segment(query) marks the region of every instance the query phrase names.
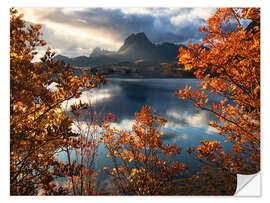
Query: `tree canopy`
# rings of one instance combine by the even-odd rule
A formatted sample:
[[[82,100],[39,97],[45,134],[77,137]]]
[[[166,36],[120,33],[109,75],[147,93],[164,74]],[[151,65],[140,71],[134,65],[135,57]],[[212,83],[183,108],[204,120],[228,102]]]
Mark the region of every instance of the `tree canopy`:
[[[223,8],[217,10],[215,14],[207,20],[207,25],[199,30],[207,34],[200,44],[189,44],[187,49],[180,46],[179,63],[184,64],[187,70],[193,69],[196,78],[201,79],[200,86],[200,90],[191,91],[191,87],[187,86],[184,90],[180,90],[175,94],[180,99],[189,99],[193,101],[195,106],[201,109],[209,111],[214,113],[220,122],[215,122],[211,121],[209,125],[217,129],[220,135],[225,136],[226,140],[233,143],[232,153],[225,153],[219,143],[215,141],[201,141],[202,145],[197,148],[197,155],[200,159],[204,158],[235,173],[251,173],[260,169],[260,9],[256,8]],[[223,98],[218,102],[214,102],[210,104],[208,98],[211,95],[221,96]],[[248,26],[243,25],[248,22]],[[194,153],[194,150],[189,151]]]
[[[41,33],[40,34],[41,24],[27,26],[26,22],[22,19],[23,15],[17,13],[16,9],[10,9],[10,157],[10,188],[11,194],[24,194],[33,195],[37,193],[36,189],[42,187],[47,190],[51,190],[49,182],[53,180],[53,174],[48,170],[57,165],[57,160],[54,155],[63,147],[71,146],[75,148],[81,144],[75,139],[78,135],[72,132],[71,127],[73,121],[65,114],[61,111],[61,103],[74,97],[78,98],[84,88],[93,88],[104,82],[104,76],[95,76],[85,73],[80,76],[75,76],[68,65],[61,62],[54,62],[53,57],[55,53],[48,49],[43,57],[40,58],[41,62],[33,62],[34,57],[37,53],[38,47],[47,45],[45,41],[40,39]],[[50,87],[55,84],[57,88],[54,92]]]

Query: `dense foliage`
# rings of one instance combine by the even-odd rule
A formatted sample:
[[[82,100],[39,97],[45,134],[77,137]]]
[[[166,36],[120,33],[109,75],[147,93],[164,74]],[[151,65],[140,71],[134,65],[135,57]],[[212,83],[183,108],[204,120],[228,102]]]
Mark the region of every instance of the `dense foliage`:
[[[164,126],[167,121],[155,112],[151,112],[152,108],[148,106],[144,106],[139,113],[135,113],[135,120],[132,128],[132,132],[117,129],[110,126],[108,120],[103,124],[104,131],[102,134],[102,141],[105,145],[108,151],[107,156],[111,158],[114,164],[114,169],[109,169],[108,167],[104,167],[107,173],[112,176],[119,189],[120,194],[141,195],[167,195],[174,190],[173,179],[182,175],[188,170],[187,164],[172,160],[172,158],[180,155],[182,149],[175,144],[171,146],[163,144],[161,138],[163,134],[159,129]]]
[[[179,63],[184,64],[186,69],[193,69],[196,77],[201,80],[200,85],[200,90],[191,91],[191,87],[186,86],[186,88],[176,93],[179,99],[189,99],[193,101],[195,106],[201,109],[209,111],[214,113],[220,122],[210,122],[209,125],[217,129],[220,135],[225,136],[226,140],[233,143],[233,148],[231,153],[226,153],[218,142],[214,140],[210,141],[201,141],[202,145],[197,147],[196,154],[197,158],[206,160],[220,167],[225,168],[234,173],[252,173],[260,169],[260,10],[257,8],[246,8],[240,9],[224,8],[218,10],[213,16],[208,19],[206,27],[199,29],[207,34],[201,43],[196,45],[190,43],[187,49],[180,48]],[[209,104],[208,99],[209,95],[223,96],[219,102]],[[194,153],[195,149],[190,149],[190,153]],[[248,21],[248,26],[242,25]]]
[[[11,194],[24,194],[33,195],[37,194],[38,189],[42,188],[49,193],[53,193],[53,188],[54,184],[49,184],[53,179],[53,173],[49,170],[60,165],[54,155],[62,149],[71,147],[76,148],[80,147],[80,143],[76,137],[79,136],[71,131],[72,120],[61,111],[61,103],[74,97],[79,97],[83,88],[94,88],[104,81],[103,77],[90,76],[85,73],[79,77],[73,75],[73,72],[69,70],[69,65],[65,65],[60,62],[55,63],[52,59],[55,53],[53,53],[48,49],[45,55],[41,58],[41,62],[34,63],[32,60],[37,53],[37,46],[45,46],[45,41],[40,39],[40,34],[41,25],[31,25],[27,26],[25,21],[22,20],[23,14],[18,15],[16,9],[11,9],[10,12],[10,188]],[[57,90],[53,91],[50,87],[56,83]]]

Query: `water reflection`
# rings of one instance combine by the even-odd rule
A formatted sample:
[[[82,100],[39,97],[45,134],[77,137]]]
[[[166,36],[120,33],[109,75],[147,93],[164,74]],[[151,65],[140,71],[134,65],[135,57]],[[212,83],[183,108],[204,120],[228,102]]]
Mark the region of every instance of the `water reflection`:
[[[143,105],[151,105],[155,111],[159,112],[161,116],[168,120],[164,130],[163,142],[170,144],[175,143],[183,147],[183,151],[180,160],[186,162],[189,166],[191,171],[195,171],[199,170],[201,166],[200,163],[195,162],[193,158],[189,156],[186,150],[191,147],[199,145],[201,140],[207,139],[212,140],[216,139],[222,143],[225,149],[230,150],[231,146],[230,143],[223,143],[224,138],[217,134],[216,130],[208,125],[209,121],[216,120],[214,115],[206,111],[203,111],[196,109],[190,101],[177,99],[174,94],[177,90],[185,88],[186,84],[191,85],[193,89],[197,89],[198,80],[194,79],[110,79],[110,84],[90,91],[84,92],[80,99],[81,101],[91,103],[92,108],[97,112],[101,113],[101,117],[110,112],[116,115],[119,120],[111,124],[115,127],[127,130],[131,130],[135,112],[139,112]],[[97,161],[97,165],[101,168],[105,165],[109,166],[109,161],[106,157],[101,155]],[[65,104],[67,108],[73,103],[79,100],[77,99]],[[210,102],[220,99],[213,96],[209,98]],[[85,121],[86,117],[81,117],[81,122]],[[104,149],[101,145],[100,152],[103,153]]]

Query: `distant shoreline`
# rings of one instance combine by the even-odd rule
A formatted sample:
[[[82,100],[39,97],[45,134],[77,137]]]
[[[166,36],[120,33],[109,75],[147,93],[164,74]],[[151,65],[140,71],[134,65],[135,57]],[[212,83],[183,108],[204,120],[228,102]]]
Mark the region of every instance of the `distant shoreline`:
[[[166,73],[157,71],[140,71],[142,72],[137,71],[137,72],[130,73],[132,72],[125,73],[127,72],[118,73],[120,72],[104,73],[99,73],[105,76],[107,78],[128,78],[141,79],[146,78],[144,79],[159,78],[181,78],[185,79],[192,78],[197,78],[191,73],[183,72],[179,73],[171,72]]]
[[[105,79],[196,79],[196,77],[182,77],[166,76],[157,76],[149,77],[151,76],[147,77],[142,77],[126,76],[116,76],[110,77],[112,76],[106,76],[105,74]]]

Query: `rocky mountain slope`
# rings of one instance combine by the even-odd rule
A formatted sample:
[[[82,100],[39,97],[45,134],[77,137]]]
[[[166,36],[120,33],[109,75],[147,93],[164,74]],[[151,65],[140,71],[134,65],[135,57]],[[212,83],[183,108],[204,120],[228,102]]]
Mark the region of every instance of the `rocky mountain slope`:
[[[59,60],[63,60],[67,63],[71,64],[72,66],[83,67],[89,66],[93,67],[103,65],[107,65],[116,64],[125,61],[132,62],[138,60],[143,60],[159,62],[169,62],[177,60],[178,50],[179,46],[184,46],[182,45],[174,45],[176,44],[166,42],[161,44],[155,44],[151,42],[145,34],[146,33],[140,32],[142,33],[132,34],[128,37],[126,39],[123,44],[118,51],[114,52],[102,49],[98,47],[93,50],[89,57],[85,56],[82,56],[71,58],[62,55],[58,55],[54,57],[55,61]]]

